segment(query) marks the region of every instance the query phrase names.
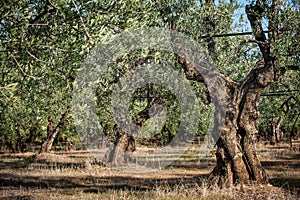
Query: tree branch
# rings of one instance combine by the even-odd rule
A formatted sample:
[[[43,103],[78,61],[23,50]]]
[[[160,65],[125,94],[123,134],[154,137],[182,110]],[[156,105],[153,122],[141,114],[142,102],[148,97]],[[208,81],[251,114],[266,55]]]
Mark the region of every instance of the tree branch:
[[[42,60],[38,58],[34,55],[28,51],[26,51],[27,54],[36,60],[43,63],[48,64],[53,64],[46,61]]]
[[[186,77],[187,79],[196,81],[202,83],[204,83],[204,79],[201,74],[197,69],[195,65],[191,62],[183,55],[181,55],[177,54],[176,56],[178,61],[182,67],[186,75]]]
[[[263,56],[265,63],[269,62],[271,59],[270,48],[267,42],[266,41],[266,37],[263,30],[261,20],[262,22],[262,15],[264,11],[261,4],[258,0],[257,3],[257,4],[253,6],[254,5],[248,5],[246,6],[246,10],[247,16],[252,28],[254,37],[255,37],[255,40],[259,42],[258,45]]]

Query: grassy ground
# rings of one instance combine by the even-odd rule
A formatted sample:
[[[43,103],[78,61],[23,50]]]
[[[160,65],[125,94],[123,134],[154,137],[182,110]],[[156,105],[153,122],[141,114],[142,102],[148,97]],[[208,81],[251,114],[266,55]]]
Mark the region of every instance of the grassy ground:
[[[239,185],[231,188],[216,188],[213,190],[208,190],[206,186],[206,177],[213,168],[215,160],[213,154],[205,157],[199,157],[197,147],[191,148],[180,160],[165,168],[154,172],[143,174],[130,174],[108,168],[102,167],[94,163],[94,159],[88,151],[58,152],[39,157],[32,163],[27,160],[32,155],[31,153],[21,154],[0,154],[0,199],[170,199],[174,200],[178,199],[214,199],[212,200],[222,199],[300,199],[300,152],[290,152],[287,145],[281,145],[276,147],[263,145],[258,146],[263,166],[266,170],[270,180],[270,184],[256,187]]]

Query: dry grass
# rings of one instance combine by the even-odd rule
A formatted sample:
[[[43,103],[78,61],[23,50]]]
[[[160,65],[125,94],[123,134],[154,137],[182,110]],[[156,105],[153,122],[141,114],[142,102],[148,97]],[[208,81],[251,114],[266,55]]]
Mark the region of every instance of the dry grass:
[[[190,150],[187,154],[181,157],[180,161],[174,162],[173,165],[159,171],[145,174],[129,174],[96,165],[92,156],[87,151],[81,151],[49,154],[45,156],[38,157],[36,161],[32,163],[28,162],[28,158],[33,154],[0,154],[0,199],[94,199],[168,199],[172,200],[181,199],[200,199],[204,200],[233,199],[299,199],[300,190],[300,156],[299,152],[291,152],[284,146],[277,148],[269,146],[259,146],[262,162],[270,178],[271,185],[251,186],[240,185],[228,188],[219,188],[217,187],[212,190],[207,190],[206,177],[212,169],[215,161],[212,157],[198,158],[194,155],[199,152]]]
[[[122,199],[126,200],[141,199],[150,200],[154,199],[165,200],[169,199],[172,200],[179,200],[184,199],[188,200],[192,199],[209,200],[232,200],[237,199],[241,200],[264,199],[280,200],[287,199],[297,199],[297,197],[289,192],[272,186],[262,186],[258,188],[253,186],[238,186],[227,188],[216,188],[213,190],[208,190],[205,183],[197,183],[187,184],[183,183],[171,186],[166,183],[165,184],[161,183],[151,189],[143,190],[131,188],[113,189],[109,189],[104,191],[97,187],[64,189],[53,188],[41,189],[36,189],[30,190],[23,188],[12,190],[7,190],[1,195],[8,197],[17,197],[17,196],[29,199],[60,199],[64,200],[71,199]]]

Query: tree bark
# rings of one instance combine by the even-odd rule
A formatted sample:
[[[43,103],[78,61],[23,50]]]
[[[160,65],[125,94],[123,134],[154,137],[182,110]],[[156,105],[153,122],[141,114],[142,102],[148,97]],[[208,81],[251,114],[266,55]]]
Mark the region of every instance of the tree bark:
[[[217,153],[216,151],[217,162],[216,166],[210,176],[211,183],[216,183],[219,185],[227,185],[239,183],[250,183],[250,181],[255,181],[259,183],[265,183],[267,180],[265,173],[257,156],[255,147],[256,139],[256,135],[258,131],[255,124],[258,117],[258,109],[257,111],[259,97],[264,86],[259,83],[261,80],[258,75],[264,67],[263,63],[258,63],[256,67],[254,68],[243,82],[237,83],[232,83],[231,87],[225,89],[227,94],[226,105],[229,105],[226,109],[225,125],[221,131],[221,134],[217,142]]]
[[[117,138],[115,144],[109,149],[104,158],[105,162],[112,166],[122,166],[127,164],[133,161],[133,157],[132,154],[135,150],[136,149],[135,144],[135,138],[131,135],[122,132],[118,127],[116,131],[117,135]]]
[[[47,137],[43,143],[42,143],[40,152],[39,152],[40,154],[47,153],[51,150],[53,143],[55,139],[61,130],[68,122],[66,118],[69,111],[68,109],[65,113],[63,113],[58,124],[57,125],[53,131],[52,121],[52,117],[50,116],[48,117],[47,130]]]

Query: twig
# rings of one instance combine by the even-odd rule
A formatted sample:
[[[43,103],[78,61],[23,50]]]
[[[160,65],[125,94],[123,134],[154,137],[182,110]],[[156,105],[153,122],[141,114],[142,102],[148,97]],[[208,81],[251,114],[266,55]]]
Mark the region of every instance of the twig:
[[[40,24],[34,23],[36,24],[27,24],[30,26],[48,26],[49,24],[48,23],[44,24]]]
[[[57,10],[59,10],[59,8],[49,0],[47,2],[54,8]]]
[[[67,52],[67,50],[59,48],[46,45],[44,45],[40,47],[46,48],[58,50],[65,52]],[[75,51],[74,49],[73,51]]]
[[[4,97],[5,96],[9,101],[10,99],[4,92],[5,89],[9,94],[11,98],[13,95],[13,94],[11,90],[12,88],[13,90],[14,86],[15,88],[18,83],[11,83],[13,84],[9,84],[3,87],[0,87],[0,90]]]
[[[10,100],[10,98],[5,94],[3,90],[0,90],[3,96],[6,97],[7,100]],[[2,89],[1,87],[0,89]],[[5,87],[5,89],[6,89],[6,88]]]
[[[46,61],[44,61],[38,58],[32,54],[28,51],[26,51],[29,55],[38,61],[39,61],[46,64],[52,64]]]
[[[36,77],[28,74],[24,71],[19,63],[13,55],[12,56],[12,57],[21,71],[24,75],[34,79],[36,80],[44,78],[42,77]]]

